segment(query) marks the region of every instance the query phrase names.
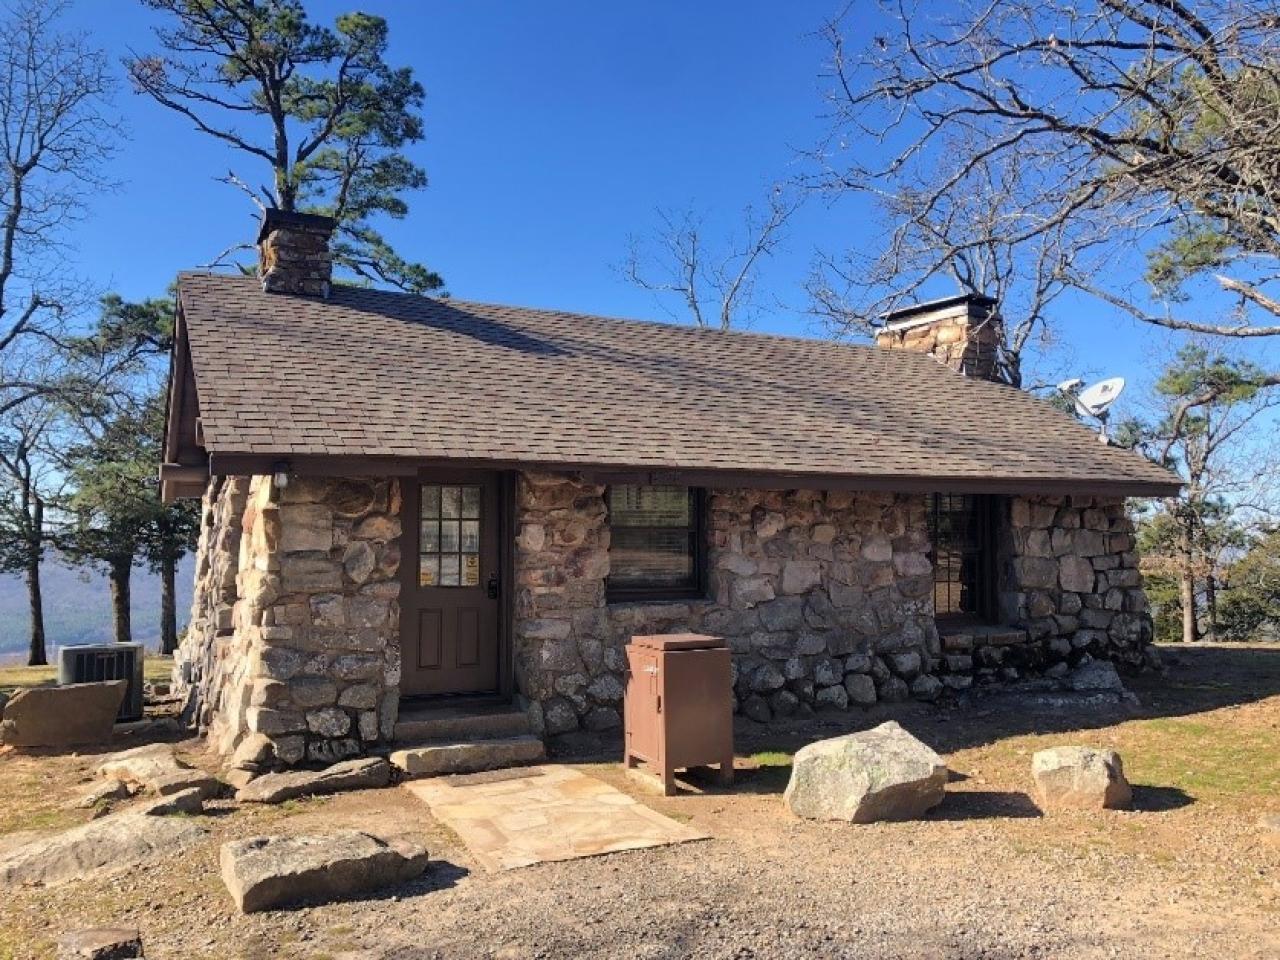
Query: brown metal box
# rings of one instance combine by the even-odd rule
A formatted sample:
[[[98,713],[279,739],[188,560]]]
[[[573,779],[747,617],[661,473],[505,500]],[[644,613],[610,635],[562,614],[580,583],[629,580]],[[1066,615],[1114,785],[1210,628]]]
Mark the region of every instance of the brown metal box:
[[[732,693],[730,652],[723,639],[695,634],[634,636],[626,648],[629,668],[624,704],[625,726],[624,766],[629,769],[644,761],[661,780],[665,794],[675,793],[674,773],[677,769],[719,764],[721,783],[731,784],[733,773]]]

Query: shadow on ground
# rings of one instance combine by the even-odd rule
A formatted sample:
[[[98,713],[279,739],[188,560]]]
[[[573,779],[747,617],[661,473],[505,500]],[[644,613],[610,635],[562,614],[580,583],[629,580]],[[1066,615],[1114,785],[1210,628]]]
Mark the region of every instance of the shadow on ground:
[[[1095,695],[1082,695],[1078,701],[1048,706],[1038,694],[1020,694],[1016,688],[993,687],[945,704],[878,704],[871,709],[816,714],[785,727],[768,728],[739,718],[735,725],[735,745],[739,758],[792,753],[809,742],[865,729],[893,719],[944,755],[1022,735],[1064,733],[1096,729],[1131,720],[1185,716],[1280,695],[1280,645],[1221,645],[1164,646],[1159,649],[1168,669],[1164,675],[1150,673],[1125,679],[1139,703],[1103,702]],[[944,818],[978,816],[1036,816],[1039,812],[1026,795],[958,791],[950,795]],[[578,735],[559,738],[551,743],[552,756],[563,759],[609,761],[620,757],[620,736]],[[776,794],[785,790],[791,767],[771,759],[755,769],[738,769],[733,792]],[[1173,810],[1195,801],[1181,790],[1157,785],[1135,786],[1135,807],[1145,811]],[[720,791],[713,784],[697,783],[697,789],[710,795]],[[950,797],[974,798],[951,803]]]

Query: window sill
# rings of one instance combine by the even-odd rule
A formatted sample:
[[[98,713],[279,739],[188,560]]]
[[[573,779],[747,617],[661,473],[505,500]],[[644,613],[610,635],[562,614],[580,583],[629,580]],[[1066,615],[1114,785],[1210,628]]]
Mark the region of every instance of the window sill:
[[[703,591],[690,591],[686,593],[665,592],[649,594],[632,592],[613,594],[606,594],[606,606],[611,607],[687,604],[693,602],[705,602],[710,600]]]

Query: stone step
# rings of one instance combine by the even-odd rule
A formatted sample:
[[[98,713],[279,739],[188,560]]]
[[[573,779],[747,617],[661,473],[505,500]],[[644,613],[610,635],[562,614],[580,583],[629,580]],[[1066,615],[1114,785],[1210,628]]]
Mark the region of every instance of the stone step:
[[[527,713],[517,709],[507,709],[502,711],[486,712],[442,711],[437,713],[411,714],[395,723],[394,740],[399,743],[420,743],[424,741],[466,741],[523,736],[530,733]]]
[[[424,777],[478,772],[539,762],[545,758],[545,747],[541,739],[530,735],[451,742],[446,741],[426,742],[397,749],[390,754],[389,761],[408,777]]]

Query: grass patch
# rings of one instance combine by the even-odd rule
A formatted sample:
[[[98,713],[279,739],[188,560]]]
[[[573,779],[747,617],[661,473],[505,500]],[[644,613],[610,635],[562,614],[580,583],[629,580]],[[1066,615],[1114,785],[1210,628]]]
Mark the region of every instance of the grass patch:
[[[0,667],[0,690],[9,690],[52,685],[56,682],[57,670],[56,664],[38,667],[20,666]],[[171,677],[173,661],[172,657],[147,654],[144,661],[144,678],[146,682],[168,682]]]
[[[782,751],[763,751],[751,755],[747,758],[756,768],[777,767],[788,767],[792,765],[793,755]]]
[[[1248,805],[1280,795],[1280,729],[1265,723],[1252,724],[1242,721],[1239,712],[1216,711],[1192,717],[1165,717],[1131,721],[1100,731],[1014,737],[975,751],[969,761],[984,767],[991,763],[1018,769],[1029,764],[1031,753],[1054,746],[1077,744],[1114,749],[1121,754],[1128,780],[1137,786],[1177,789],[1196,799]]]

